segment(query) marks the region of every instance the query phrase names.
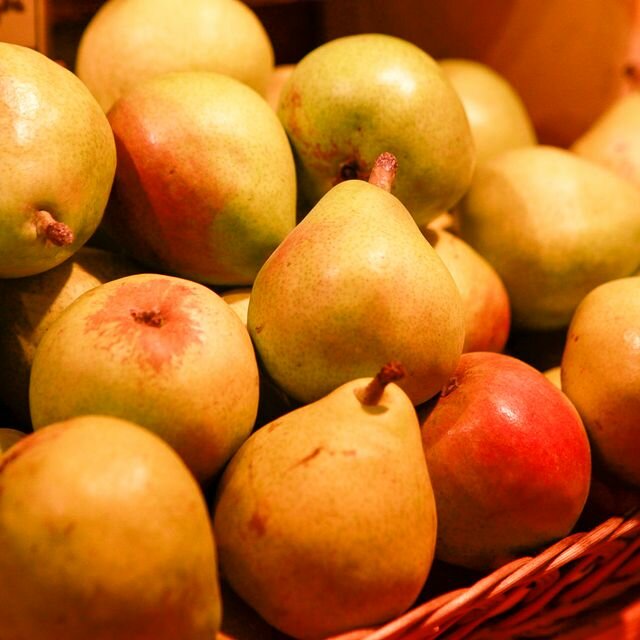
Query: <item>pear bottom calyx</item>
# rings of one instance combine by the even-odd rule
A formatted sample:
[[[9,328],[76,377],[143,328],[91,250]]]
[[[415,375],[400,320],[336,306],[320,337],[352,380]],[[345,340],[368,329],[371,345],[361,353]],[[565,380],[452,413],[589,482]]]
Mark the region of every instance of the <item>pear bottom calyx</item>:
[[[370,406],[375,405],[378,403],[387,384],[394,382],[406,376],[406,371],[402,364],[395,361],[391,361],[383,366],[369,384],[364,387],[354,390],[354,394],[362,404]]]
[[[74,234],[72,230],[69,226],[62,222],[55,220],[49,211],[43,210],[38,210],[35,215],[35,221],[36,233],[38,237],[43,238],[56,246],[65,246],[73,243],[74,239]]]

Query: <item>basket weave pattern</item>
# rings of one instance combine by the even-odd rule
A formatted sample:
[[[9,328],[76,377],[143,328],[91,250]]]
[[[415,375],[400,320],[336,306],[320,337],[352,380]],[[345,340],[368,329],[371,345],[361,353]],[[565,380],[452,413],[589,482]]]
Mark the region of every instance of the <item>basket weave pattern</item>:
[[[570,620],[640,586],[640,510],[623,517],[612,517],[590,531],[571,534],[534,557],[520,558],[500,568],[469,587],[452,591],[417,605],[407,613],[378,629],[365,629],[334,636],[328,640],[430,640],[434,639],[459,640],[466,638],[477,640],[502,640],[518,638],[549,638],[566,628]]]

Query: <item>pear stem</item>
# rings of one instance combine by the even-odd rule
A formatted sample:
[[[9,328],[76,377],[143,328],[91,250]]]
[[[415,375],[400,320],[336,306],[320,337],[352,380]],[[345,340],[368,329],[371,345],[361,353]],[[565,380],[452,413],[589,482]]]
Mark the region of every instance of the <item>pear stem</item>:
[[[38,210],[35,215],[35,224],[37,236],[43,238],[56,246],[65,246],[73,243],[74,239],[74,234],[71,228],[67,225],[54,219],[50,212],[43,210]]]
[[[391,191],[397,173],[398,163],[396,157],[389,152],[383,152],[376,160],[370,174],[368,182],[381,188],[388,192]]]
[[[359,401],[365,405],[372,406],[378,404],[381,398],[385,388],[388,384],[404,377],[406,372],[402,364],[398,362],[393,361],[384,365],[372,380],[365,387],[357,389],[354,392]]]

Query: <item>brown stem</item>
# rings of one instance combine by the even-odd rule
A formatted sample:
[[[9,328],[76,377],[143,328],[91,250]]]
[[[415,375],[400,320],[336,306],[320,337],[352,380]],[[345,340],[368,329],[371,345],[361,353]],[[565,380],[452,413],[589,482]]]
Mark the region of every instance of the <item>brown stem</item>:
[[[396,176],[398,165],[396,157],[392,154],[388,152],[383,152],[376,160],[370,174],[368,182],[377,186],[390,193]]]
[[[377,374],[366,387],[360,388],[354,391],[355,395],[362,404],[370,406],[375,405],[380,401],[386,385],[402,378],[406,375],[406,371],[401,363],[393,361],[384,365]]]
[[[38,210],[35,215],[35,224],[37,236],[43,238],[56,246],[65,246],[73,243],[74,239],[74,234],[71,228],[67,225],[54,219],[50,212],[43,210]]]
[[[135,322],[152,327],[161,327],[164,323],[164,319],[160,311],[156,309],[148,310],[138,310],[132,309],[130,313]]]

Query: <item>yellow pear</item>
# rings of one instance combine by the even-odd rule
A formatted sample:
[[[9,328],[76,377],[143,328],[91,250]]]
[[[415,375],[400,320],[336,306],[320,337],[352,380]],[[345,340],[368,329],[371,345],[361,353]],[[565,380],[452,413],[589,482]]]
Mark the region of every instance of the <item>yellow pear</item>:
[[[619,98],[593,123],[591,127],[574,142],[571,148],[577,154],[608,167],[620,175],[632,181],[636,186],[640,187],[640,93],[633,91]]]
[[[506,286],[512,307],[514,325],[520,328],[550,330],[568,326],[576,306],[589,291],[608,280],[631,275],[640,266],[640,189],[608,169],[561,148],[539,145],[503,151],[479,165],[470,188],[457,209],[460,235],[493,265]]]
[[[435,228],[430,225],[421,229],[423,233],[450,272],[462,297],[465,320],[465,339],[462,353],[473,351],[488,351],[499,352],[504,349],[510,332],[511,316],[508,294],[501,279],[490,263],[462,239],[442,228]]]
[[[389,363],[375,377],[350,381],[319,400],[287,414],[254,432],[232,459],[221,478],[214,508],[214,524],[222,574],[232,588],[272,625],[293,637],[312,639],[384,622],[399,615],[413,604],[429,574],[433,558],[437,525],[434,497],[422,448],[417,416],[410,399],[393,381],[403,374],[398,363]]]
[[[439,391],[457,365],[464,341],[464,313],[460,294],[451,275],[402,202],[389,192],[396,169],[396,159],[392,154],[382,153],[377,160],[369,182],[356,179],[341,182],[330,190],[273,252],[260,270],[253,284],[248,311],[248,327],[266,372],[288,395],[301,402],[315,401],[349,380],[375,374],[382,362],[400,359],[408,373],[399,383],[416,405],[425,401]]]
[[[217,294],[202,285],[188,280],[157,274],[137,274],[108,282],[86,292],[64,310],[42,337],[34,355],[29,388],[31,417],[35,430],[54,422],[90,413],[108,415],[133,421],[162,437],[179,453],[197,479],[204,483],[212,479],[251,432],[256,419],[259,396],[258,366],[249,335],[239,318]]]
[[[578,409],[588,431],[596,461],[611,473],[636,487],[640,486],[640,275],[610,281],[598,287],[586,296],[577,308],[570,325],[561,365],[562,388]]]
[[[54,268],[38,274],[21,278],[0,280],[0,360],[5,364],[0,370],[0,399],[10,408],[14,418],[23,426],[30,426],[28,393],[30,372],[35,350],[47,329],[62,312],[67,307],[83,293],[103,283],[140,271],[140,267],[123,256],[104,250],[86,246],[79,249],[73,256]]]
[[[244,3],[238,0],[109,0],[101,6],[82,34],[77,55],[76,72],[89,88],[105,111],[122,95],[142,81],[170,71],[195,70],[209,70],[234,77],[264,95],[274,64],[274,54],[268,34],[254,12]]]
[[[521,98],[506,78],[486,64],[473,60],[461,58],[446,58],[438,62],[457,92],[464,107],[470,126],[476,149],[477,163],[482,162],[496,153],[509,149],[536,144],[536,135],[531,119]]]
[[[220,623],[220,604],[215,547],[205,500],[191,473],[172,449],[152,433],[130,422],[103,416],[85,416],[48,426],[20,440],[0,457],[0,613],[3,640],[142,640],[213,640]]]

